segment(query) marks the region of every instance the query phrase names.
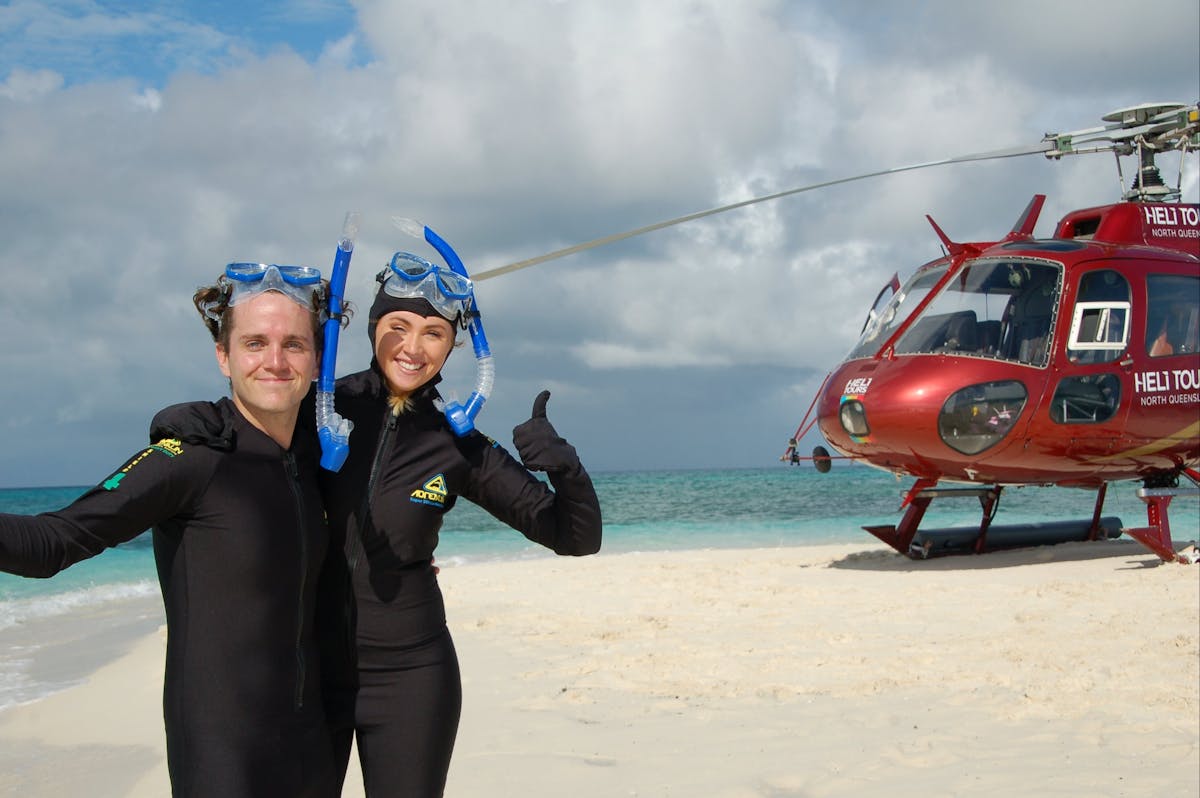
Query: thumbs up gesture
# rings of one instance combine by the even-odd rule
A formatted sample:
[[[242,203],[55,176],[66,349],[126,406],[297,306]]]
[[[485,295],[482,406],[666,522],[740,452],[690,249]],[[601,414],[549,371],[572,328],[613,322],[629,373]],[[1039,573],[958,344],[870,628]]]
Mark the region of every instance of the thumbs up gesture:
[[[560,437],[546,417],[546,406],[551,392],[545,389],[535,398],[530,419],[515,427],[513,431],[513,440],[524,466],[530,470],[551,472],[568,470],[579,465],[578,456],[573,446]]]

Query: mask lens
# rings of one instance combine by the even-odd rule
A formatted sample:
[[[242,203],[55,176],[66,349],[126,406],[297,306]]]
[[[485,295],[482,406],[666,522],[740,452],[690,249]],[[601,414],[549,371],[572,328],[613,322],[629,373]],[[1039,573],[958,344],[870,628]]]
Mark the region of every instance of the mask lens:
[[[225,271],[226,276],[233,280],[240,282],[250,282],[261,280],[269,267],[265,264],[257,263],[240,262],[242,263],[231,263],[226,266]]]
[[[407,281],[414,282],[420,280],[432,272],[436,271],[436,267],[431,263],[413,254],[402,252],[396,252],[393,257],[390,264],[391,270],[399,277]]]
[[[440,270],[436,270],[439,286],[443,293],[452,298],[461,300],[473,295],[473,285],[471,281],[454,272]]]
[[[318,283],[321,278],[321,274],[320,270],[313,267],[305,266],[278,266],[279,273],[285,282],[295,285],[310,285]]]

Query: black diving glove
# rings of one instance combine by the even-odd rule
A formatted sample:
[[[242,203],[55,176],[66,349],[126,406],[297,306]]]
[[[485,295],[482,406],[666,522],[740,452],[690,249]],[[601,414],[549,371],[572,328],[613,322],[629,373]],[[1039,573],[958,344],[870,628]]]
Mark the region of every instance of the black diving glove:
[[[579,466],[579,459],[574,447],[559,435],[546,417],[546,406],[551,392],[545,389],[535,399],[530,419],[515,427],[513,431],[513,440],[524,465],[529,470],[550,472],[565,471]]]

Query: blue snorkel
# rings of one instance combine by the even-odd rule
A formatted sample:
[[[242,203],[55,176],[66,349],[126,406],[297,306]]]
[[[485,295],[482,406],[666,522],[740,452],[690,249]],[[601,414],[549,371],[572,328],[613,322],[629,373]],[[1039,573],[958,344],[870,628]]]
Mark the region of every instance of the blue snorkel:
[[[469,307],[463,308],[472,312],[464,315],[471,338],[477,365],[476,385],[464,407],[454,398],[444,404],[443,411],[453,431],[461,438],[474,429],[474,420],[489,396],[494,383],[495,367],[479,313],[477,301],[472,291]],[[392,222],[406,233],[425,241],[436,249],[453,272],[468,280],[469,275],[460,258],[447,242],[426,225],[411,219],[393,217]]]
[[[358,213],[351,212],[346,215],[341,238],[338,243],[329,283],[328,317],[323,326],[323,354],[316,395],[316,418],[322,453],[319,466],[337,473],[345,462],[349,449],[349,436],[354,424],[336,413],[334,407],[335,371],[339,335],[342,324],[342,306],[347,275],[358,227]]]

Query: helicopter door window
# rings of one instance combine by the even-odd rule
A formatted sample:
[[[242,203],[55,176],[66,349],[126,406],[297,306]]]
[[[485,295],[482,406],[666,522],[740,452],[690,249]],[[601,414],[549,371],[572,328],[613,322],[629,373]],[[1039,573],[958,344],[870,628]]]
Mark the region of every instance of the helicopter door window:
[[[1068,345],[1068,354],[1071,361],[1077,363],[1102,363],[1119,359],[1126,349],[1129,335],[1130,302],[1078,302],[1075,307]]]
[[[1200,278],[1183,275],[1152,275],[1147,278],[1149,306],[1145,343],[1147,353],[1153,358],[1195,353],[1200,345]]]
[[[1100,423],[1109,419],[1115,414],[1120,404],[1121,386],[1120,380],[1115,374],[1105,373],[1063,378],[1056,388],[1050,408],[1050,414],[1053,421],[1060,424]]]
[[[1128,347],[1131,320],[1129,283],[1121,273],[1111,269],[1097,269],[1084,273],[1080,279],[1066,352],[1071,362],[1081,364],[1110,362],[1121,357]]]

